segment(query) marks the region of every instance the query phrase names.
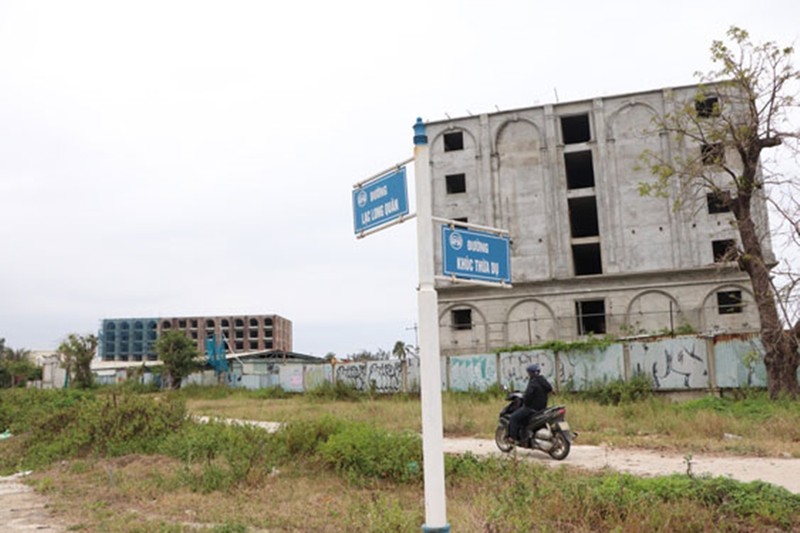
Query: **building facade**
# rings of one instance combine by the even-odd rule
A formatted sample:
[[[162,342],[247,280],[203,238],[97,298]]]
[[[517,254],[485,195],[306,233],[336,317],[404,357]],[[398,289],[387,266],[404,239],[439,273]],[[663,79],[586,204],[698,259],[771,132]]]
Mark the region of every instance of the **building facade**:
[[[667,197],[640,195],[640,184],[654,179],[640,161],[645,149],[665,159],[706,154],[710,147],[684,139],[681,143],[663,132],[654,131],[654,118],[679,105],[696,102],[698,87],[690,86],[485,114],[426,124],[430,148],[433,212],[436,217],[509,230],[511,242],[512,289],[494,288],[442,282],[438,284],[441,354],[446,355],[476,353],[516,345],[532,345],[553,339],[570,340],[591,334],[631,335],[675,331],[754,331],[759,326],[748,275],[727,259],[726,251],[739,240],[732,213],[714,196],[699,190],[688,192],[675,185]],[[767,258],[772,258],[765,199],[754,198],[754,217],[763,235]],[[437,240],[436,261],[439,273],[442,269],[441,242]],[[683,200],[679,209],[674,208],[677,197]]]
[[[243,353],[270,350],[292,352],[292,321],[278,315],[240,315],[238,316],[209,316],[153,318],[103,319],[101,327],[100,336],[100,359],[104,361],[153,361],[157,359],[153,346],[159,335],[166,331],[173,330],[181,331],[196,342],[198,351],[202,354],[206,354],[206,340],[213,337],[218,343],[223,342],[226,353]]]

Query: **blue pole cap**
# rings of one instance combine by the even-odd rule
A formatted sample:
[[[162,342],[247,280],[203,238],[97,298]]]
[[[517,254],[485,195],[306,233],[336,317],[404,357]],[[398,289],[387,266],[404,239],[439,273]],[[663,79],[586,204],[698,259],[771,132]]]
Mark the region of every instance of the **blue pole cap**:
[[[428,143],[426,132],[426,127],[421,118],[418,117],[413,127],[414,131],[414,136],[413,141],[415,145],[423,145]]]

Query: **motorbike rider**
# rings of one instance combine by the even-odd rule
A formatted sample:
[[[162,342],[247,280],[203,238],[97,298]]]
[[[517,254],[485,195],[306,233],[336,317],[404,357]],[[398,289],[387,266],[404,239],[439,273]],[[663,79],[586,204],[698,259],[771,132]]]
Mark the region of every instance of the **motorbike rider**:
[[[527,366],[526,371],[529,377],[527,386],[523,396],[523,405],[512,414],[509,420],[509,438],[517,442],[521,441],[520,429],[525,427],[530,419],[535,413],[543,410],[547,407],[548,395],[552,390],[552,386],[545,377],[541,375],[541,369],[539,365],[534,363]]]

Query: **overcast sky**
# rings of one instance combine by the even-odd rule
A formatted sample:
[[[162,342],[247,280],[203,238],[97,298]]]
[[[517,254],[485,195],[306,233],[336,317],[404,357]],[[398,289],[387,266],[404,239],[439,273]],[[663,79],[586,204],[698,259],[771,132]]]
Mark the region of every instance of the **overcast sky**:
[[[12,348],[52,349],[69,333],[96,333],[103,318],[260,314],[279,314],[293,321],[295,351],[321,356],[391,348],[396,340],[415,343],[417,265],[414,221],[357,241],[352,232],[351,185],[412,155],[412,126],[418,115],[426,121],[550,103],[695,83],[694,71],[710,69],[709,47],[731,24],[747,28],[755,39],[794,43],[800,34],[798,1],[546,1],[249,1],[63,1],[0,0],[0,334]]]

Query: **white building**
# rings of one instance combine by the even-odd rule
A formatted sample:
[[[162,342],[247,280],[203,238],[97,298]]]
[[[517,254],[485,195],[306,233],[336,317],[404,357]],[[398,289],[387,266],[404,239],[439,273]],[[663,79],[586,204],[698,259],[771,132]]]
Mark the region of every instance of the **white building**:
[[[639,167],[641,155],[646,148],[664,157],[707,153],[712,147],[677,141],[655,130],[653,118],[672,107],[696,100],[697,86],[691,86],[506,111],[428,123],[434,215],[509,230],[511,239],[512,290],[445,283],[438,284],[441,354],[479,353],[501,347],[536,344],[551,339],[573,340],[589,333],[624,335],[672,331],[752,331],[759,327],[748,276],[723,257],[726,249],[739,241],[732,214],[711,195],[696,193],[676,211],[677,185],[667,198],[640,195],[639,183],[653,181],[648,169]],[[765,235],[764,248],[771,258],[765,200],[753,200],[756,220]],[[437,269],[442,272],[441,247],[437,240]]]

